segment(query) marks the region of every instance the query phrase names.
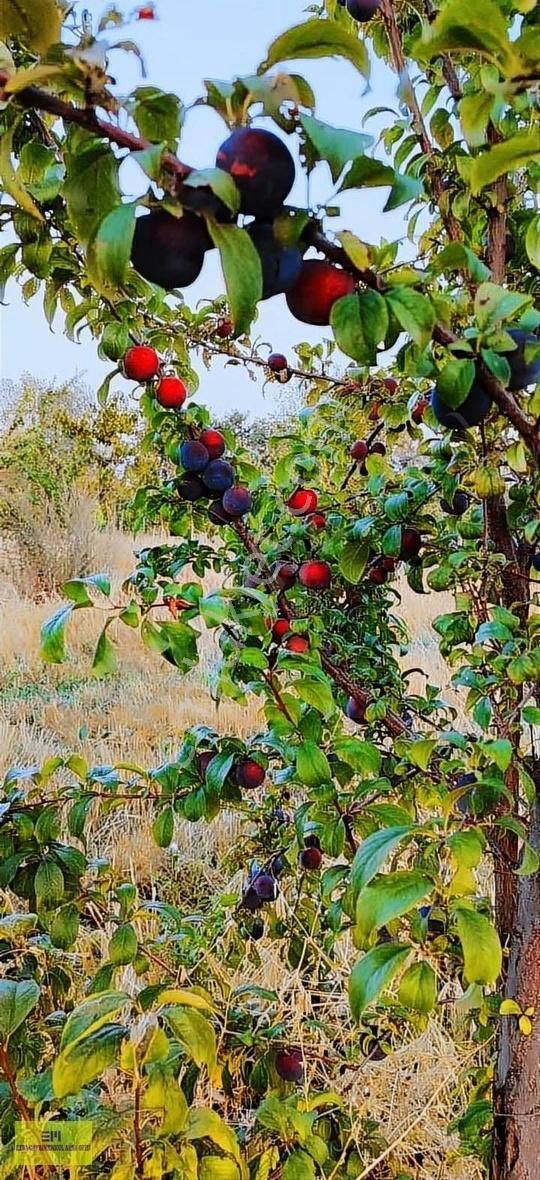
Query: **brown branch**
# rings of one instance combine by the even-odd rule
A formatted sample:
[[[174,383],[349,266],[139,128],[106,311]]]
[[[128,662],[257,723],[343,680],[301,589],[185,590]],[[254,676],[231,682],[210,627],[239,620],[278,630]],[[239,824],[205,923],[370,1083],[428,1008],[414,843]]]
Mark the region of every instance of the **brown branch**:
[[[488,214],[488,237],[487,260],[494,282],[501,285],[504,281],[506,270],[506,206],[508,198],[508,187],[507,178],[504,174],[496,182],[493,189],[495,202]],[[502,138],[491,121],[487,129],[487,143],[492,146],[500,142]]]
[[[36,87],[30,86],[19,92],[16,97],[18,102],[25,108],[35,108],[82,127],[90,132],[101,136],[121,147],[133,152],[142,151],[154,146],[151,142],[139,136],[124,130],[115,124],[98,117],[93,107],[78,107]],[[190,166],[184,164],[172,153],[167,152],[162,155],[162,164],[165,169],[180,180],[185,180],[193,170]]]
[[[29,1106],[24,1097],[19,1090],[17,1084],[15,1071],[11,1063],[6,1046],[0,1045],[0,1072],[3,1073],[12,1096],[14,1104],[19,1114],[24,1121],[28,1122],[32,1121],[32,1114]]]
[[[427,158],[426,170],[432,189],[433,195],[436,199],[444,226],[451,241],[462,241],[463,236],[458,221],[448,206],[446,186],[439,166],[435,158],[435,154],[409,74],[402,44],[401,36],[392,0],[382,0],[381,11],[387,32],[394,68],[399,77],[404,99],[411,113],[412,125],[422,152]]]
[[[441,60],[442,72],[451,95],[455,101],[459,101],[462,96],[462,89],[454,66],[451,57],[447,54],[441,54]],[[437,10],[431,0],[425,0],[425,9],[429,24],[434,21],[437,15]]]

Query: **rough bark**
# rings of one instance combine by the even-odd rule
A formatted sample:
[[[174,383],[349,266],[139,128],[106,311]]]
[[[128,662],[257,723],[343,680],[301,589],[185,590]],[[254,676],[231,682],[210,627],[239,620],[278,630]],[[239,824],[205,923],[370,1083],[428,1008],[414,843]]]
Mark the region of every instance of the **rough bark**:
[[[517,1017],[502,1018],[494,1093],[495,1115],[491,1180],[538,1180],[540,1173],[540,952],[540,875],[517,878],[517,906],[511,944],[505,995],[517,1001],[522,1010],[530,1007],[535,1009],[532,1034],[526,1037],[520,1032]],[[530,836],[531,844],[540,852],[540,797],[537,797],[532,819]]]

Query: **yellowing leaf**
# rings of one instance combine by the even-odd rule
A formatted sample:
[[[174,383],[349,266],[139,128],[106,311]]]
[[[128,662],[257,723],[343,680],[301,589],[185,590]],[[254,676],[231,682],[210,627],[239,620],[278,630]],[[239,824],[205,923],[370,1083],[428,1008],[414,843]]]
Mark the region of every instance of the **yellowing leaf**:
[[[20,181],[12,163],[13,140],[15,131],[15,126],[3,133],[0,139],[0,181],[2,186],[18,205],[38,221],[43,222],[43,217],[26,188]]]
[[[44,54],[51,44],[60,41],[61,16],[60,9],[54,0],[2,0],[0,7],[0,39],[10,37],[20,41],[26,46],[39,54]]]
[[[521,1032],[524,1036],[531,1036],[533,1029],[533,1025],[529,1017],[524,1014],[520,1017],[519,1022],[519,1028]]]

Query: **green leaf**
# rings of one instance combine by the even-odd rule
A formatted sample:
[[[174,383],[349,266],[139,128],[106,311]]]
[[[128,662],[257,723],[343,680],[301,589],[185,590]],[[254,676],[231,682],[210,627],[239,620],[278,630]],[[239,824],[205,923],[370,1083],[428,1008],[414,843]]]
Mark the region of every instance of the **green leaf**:
[[[56,913],[50,927],[50,935],[53,945],[59,949],[68,950],[72,947],[76,940],[79,929],[79,912],[76,905],[70,904],[59,909]]]
[[[200,1161],[198,1176],[198,1180],[240,1180],[240,1172],[236,1162],[227,1158],[211,1155],[203,1157]]]
[[[331,310],[330,319],[336,342],[343,352],[361,364],[371,365],[375,363],[378,348],[383,346],[388,327],[388,312],[384,297],[375,291],[367,290],[357,294],[345,296],[335,302]]]
[[[357,772],[363,775],[378,775],[381,767],[381,753],[373,743],[356,737],[347,737],[336,740],[333,748],[340,760],[344,762]]]
[[[16,203],[36,220],[36,225],[44,220],[42,215],[33,200],[30,194],[22,183],[12,164],[13,142],[16,126],[12,126],[9,130],[3,132],[0,141],[0,180],[3,188],[13,199]]]
[[[332,781],[332,771],[325,754],[313,741],[306,741],[297,749],[296,760],[296,773],[300,782],[309,787],[315,787]]]
[[[92,672],[94,676],[101,678],[113,673],[117,670],[117,662],[116,653],[113,645],[107,634],[107,624],[100,634],[96,648],[92,665]]]
[[[208,227],[213,241],[220,251],[221,260],[227,293],[236,335],[241,335],[247,332],[255,316],[257,306],[262,294],[262,270],[259,256],[246,230],[230,225],[221,225],[209,219]]]
[[[77,1094],[87,1085],[99,1076],[116,1061],[121,1042],[127,1035],[128,1029],[122,1025],[107,1024],[85,1037],[69,1044],[54,1061],[52,1073],[52,1083],[55,1096],[60,1099],[70,1094]]]
[[[477,468],[474,474],[474,489],[478,496],[482,498],[489,498],[494,496],[503,494],[505,490],[505,482],[498,468],[485,465]]]
[[[109,146],[88,133],[78,130],[69,135],[69,149],[66,155],[66,178],[63,192],[69,216],[76,234],[84,246],[90,241],[107,214],[120,205],[121,197],[118,178],[118,163]]]
[[[413,742],[407,750],[407,754],[410,761],[421,769],[425,771],[427,770],[431,757],[437,745],[437,741],[432,739],[418,739]]]
[[[316,1171],[314,1159],[300,1148],[292,1151],[286,1160],[283,1166],[282,1173],[283,1180],[315,1180],[316,1176]]]
[[[353,1019],[360,1022],[366,1008],[376,1000],[380,994],[390,983],[410,954],[410,945],[385,943],[375,947],[362,957],[352,970],[349,981],[349,1002]]]
[[[330,684],[322,681],[303,679],[294,682],[294,690],[300,699],[319,711],[326,717],[331,715],[335,708],[335,704],[332,691]]]
[[[505,16],[496,0],[478,0],[473,9],[467,0],[448,0],[439,11],[433,23],[424,25],[423,36],[418,49],[428,60],[454,51],[475,52],[498,63],[507,74],[521,61],[509,41]]]
[[[389,292],[386,297],[391,311],[402,328],[407,332],[418,347],[423,348],[430,339],[435,322],[435,316],[433,308],[428,298],[420,293],[409,288],[402,287]]]
[[[110,1016],[117,1013],[130,1002],[130,998],[126,993],[118,992],[101,992],[98,996],[93,996],[79,1004],[69,1015],[62,1031],[61,1044],[61,1049],[63,1049],[106,1024]]]
[[[116,966],[130,964],[135,958],[138,951],[138,940],[134,929],[131,924],[127,923],[117,927],[109,942],[108,949],[109,960]]]
[[[347,230],[342,230],[337,232],[336,236],[340,242],[348,257],[359,270],[367,269],[370,264],[370,254],[368,246],[352,232]]]
[[[365,151],[373,142],[373,136],[350,130],[336,128],[311,116],[301,116],[299,120],[308,141],[308,166],[311,161],[311,157],[324,160],[329,166],[333,181],[337,182],[345,166],[352,161],[363,155]]]
[[[259,68],[258,73],[264,73],[273,66],[285,60],[339,56],[349,61],[367,78],[369,74],[369,60],[365,43],[354,33],[350,32],[333,20],[310,19],[286,31],[272,42],[266,59]]]
[[[475,294],[475,312],[479,327],[483,329],[493,326],[499,322],[513,318],[531,303],[531,296],[510,290],[491,282],[483,282]]]
[[[357,584],[361,580],[369,558],[370,546],[362,541],[350,540],[344,543],[339,553],[339,569],[345,580],[353,584]]]
[[[108,213],[100,223],[87,248],[87,261],[89,273],[95,285],[102,291],[121,288],[125,281],[130,258],[135,226],[135,204],[127,203],[118,206]]]
[[[486,91],[481,91],[466,95],[461,100],[459,106],[459,116],[464,137],[469,147],[479,147],[485,143],[487,126],[490,118],[494,103],[494,96]]]
[[[484,915],[460,903],[455,909],[457,930],[464,956],[464,974],[467,982],[487,985],[495,982],[500,974],[502,966],[502,951],[499,936],[491,921]]]
[[[533,265],[540,270],[540,214],[535,214],[531,219],[528,226],[525,238],[525,247],[528,257]]]
[[[379,877],[368,884],[359,894],[356,905],[356,934],[365,944],[373,931],[382,927],[388,922],[405,914],[433,888],[433,883],[426,875],[416,870],[400,870]]]
[[[444,403],[454,409],[460,406],[465,400],[473,384],[476,370],[474,361],[470,359],[464,359],[450,358],[437,376],[437,391]]]
[[[490,270],[474,251],[461,243],[453,242],[444,247],[431,264],[431,270],[436,274],[454,270],[464,270],[477,282],[482,282],[490,277]]]
[[[427,963],[422,961],[413,964],[406,970],[400,982],[398,994],[398,1003],[408,1009],[423,1014],[428,1014],[434,1008],[437,998],[437,979],[433,967]]]
[[[356,854],[350,869],[350,885],[356,899],[362,889],[374,878],[390,854],[414,828],[401,826],[384,828],[379,832],[373,832],[362,843]]]
[[[181,127],[183,110],[181,102],[175,94],[163,92],[157,88],[151,86],[138,88],[134,95],[133,115],[141,135],[150,142],[161,144],[164,140],[174,150]]]
[[[238,1141],[234,1132],[215,1111],[202,1107],[191,1107],[184,1136],[189,1141],[204,1139],[209,1139],[225,1153],[239,1162],[241,1158]]]
[[[3,0],[0,9],[0,39],[13,38],[20,41],[28,48],[41,55],[53,44],[60,41],[61,12],[54,0]]]
[[[40,989],[35,981],[30,979],[19,981],[4,978],[0,983],[0,1041],[6,1042],[14,1031],[20,1027],[37,1004],[40,996]]]
[[[53,908],[62,897],[64,893],[64,876],[56,861],[51,858],[47,858],[38,866],[34,880],[34,887],[38,908]]]
[[[207,168],[200,170],[196,170],[191,173],[184,182],[184,186],[196,188],[201,187],[210,189],[229,209],[235,216],[238,212],[240,207],[240,193],[231,175],[220,168]]]
[[[537,132],[521,131],[514,136],[495,145],[474,159],[470,171],[469,181],[473,195],[477,195],[482,189],[491,184],[501,176],[517,170],[524,167],[528,162],[540,160],[540,139]]]
[[[193,1062],[199,1067],[206,1066],[212,1081],[215,1077],[217,1066],[217,1048],[215,1032],[211,1024],[201,1013],[194,1009],[182,1007],[164,1008],[163,1015],[174,1035],[180,1042]]]
[[[103,574],[95,574],[83,578],[71,579],[63,584],[62,589],[66,597],[80,607],[93,606],[93,601],[88,592],[87,586],[96,586],[105,596],[110,596],[111,588],[110,580]]]
[[[152,832],[153,838],[158,847],[163,848],[167,848],[171,843],[174,830],[174,812],[172,807],[168,805],[160,811],[156,817],[152,826]]]
[[[391,852],[399,845],[404,838],[410,835],[412,830],[412,826],[398,826],[379,830],[373,833],[364,840],[355,855],[351,868],[351,887],[355,899],[363,888],[369,883],[378,872]]]

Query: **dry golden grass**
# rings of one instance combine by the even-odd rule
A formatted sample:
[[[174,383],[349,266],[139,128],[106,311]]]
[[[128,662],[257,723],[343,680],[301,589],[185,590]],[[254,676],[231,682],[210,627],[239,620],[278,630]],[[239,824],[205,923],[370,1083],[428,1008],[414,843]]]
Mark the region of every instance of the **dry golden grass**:
[[[184,677],[142,646],[135,634],[122,626],[118,628],[119,672],[105,680],[92,679],[88,672],[99,625],[93,612],[79,612],[70,634],[70,657],[64,666],[43,666],[39,656],[39,627],[60,602],[52,598],[42,604],[21,596],[21,578],[0,583],[0,775],[12,764],[38,763],[52,753],[77,750],[93,762],[112,762],[121,758],[147,767],[173,753],[186,727],[205,721],[220,731],[248,735],[260,727],[256,700],[243,707],[224,701],[217,710],[207,686],[216,654],[211,634],[202,635],[200,673]],[[464,1107],[464,1072],[473,1062],[474,1046],[459,1051],[448,1028],[433,1020],[423,1032],[404,1044],[399,1041],[390,1057],[337,1075],[329,1068],[328,1087],[338,1090],[360,1129],[362,1118],[378,1119],[389,1148],[381,1150],[381,1170],[361,1174],[389,1178],[404,1170],[415,1180],[480,1180],[482,1172],[474,1160],[460,1158],[447,1131],[448,1121]],[[157,895],[165,879],[170,898],[209,898],[225,889],[241,888],[239,879],[226,880],[227,851],[241,836],[241,818],[222,814],[214,824],[178,824],[172,850],[159,850],[151,840],[145,806],[135,802],[112,816],[92,834],[94,846],[122,875],[145,887],[146,895]],[[318,997],[317,1008],[304,976],[284,965],[282,943],[264,938],[256,947],[261,961],[249,963],[249,980],[277,991],[274,1016],[285,1022],[292,1042],[304,1043],[306,1019],[326,1017],[340,1038],[339,1012],[346,1007],[346,977],[356,953],[346,938],[342,943],[332,996]],[[400,610],[413,636],[405,667],[418,669],[410,684],[420,690],[426,681],[446,686],[449,672],[438,655],[429,620],[452,605],[447,595],[417,597],[402,586],[403,599]],[[95,539],[100,567],[111,572],[115,597],[133,564],[133,550],[153,540],[138,538],[136,545],[125,535],[110,532]],[[80,951],[90,964],[106,954],[106,931],[96,932]],[[317,1046],[318,1059],[335,1056],[336,1043],[321,1032]],[[222,963],[219,970],[233,988],[246,980],[246,966],[227,972]],[[459,699],[446,689],[444,697],[459,708]],[[277,902],[287,918],[286,899]]]

